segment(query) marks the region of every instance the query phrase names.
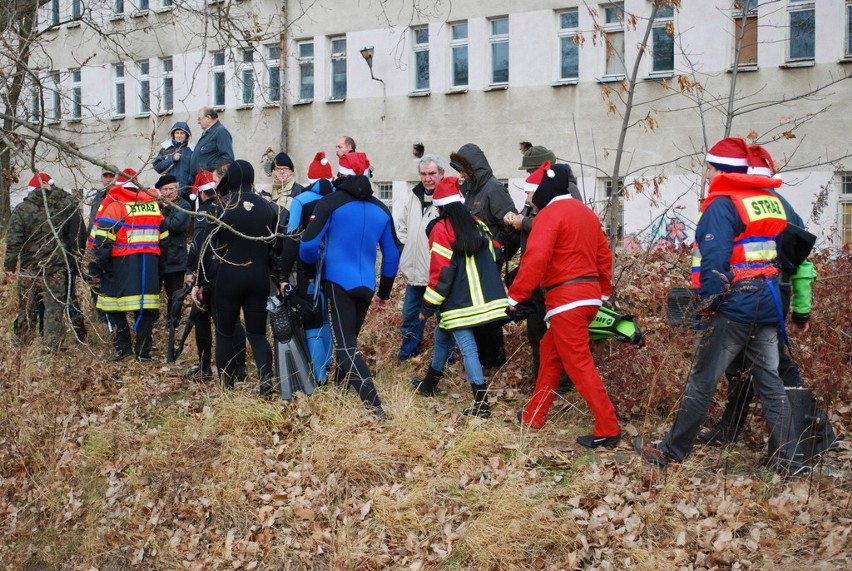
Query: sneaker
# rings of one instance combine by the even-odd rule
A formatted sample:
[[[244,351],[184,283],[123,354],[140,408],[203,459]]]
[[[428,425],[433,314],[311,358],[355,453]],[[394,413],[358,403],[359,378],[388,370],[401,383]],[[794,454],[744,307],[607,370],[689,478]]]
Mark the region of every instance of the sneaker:
[[[633,440],[633,448],[644,460],[659,468],[665,468],[668,464],[670,460],[665,454],[657,445],[651,443],[640,437],[635,437]]]
[[[698,444],[707,444],[716,446],[720,446],[732,443],[736,440],[736,436],[727,434],[727,432],[718,427],[714,427],[714,428],[703,430],[696,436],[695,442]]]
[[[621,434],[609,437],[597,437],[593,435],[587,435],[581,436],[576,439],[577,443],[588,448],[597,448],[603,446],[609,448],[613,448],[621,441]]]

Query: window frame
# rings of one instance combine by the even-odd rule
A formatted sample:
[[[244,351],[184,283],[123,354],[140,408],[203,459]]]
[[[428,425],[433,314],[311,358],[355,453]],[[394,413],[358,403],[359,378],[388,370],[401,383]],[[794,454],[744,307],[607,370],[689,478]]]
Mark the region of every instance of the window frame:
[[[174,66],[173,57],[165,57],[160,59],[161,77],[161,100],[160,104],[161,112],[166,113],[173,112],[174,108]]]
[[[846,24],[844,48],[844,59],[852,59],[852,0],[847,0],[844,7],[845,8]]]
[[[815,58],[816,44],[816,5],[814,0],[788,0],[787,10],[788,14],[787,23],[787,49],[786,54],[787,62],[795,63],[798,62],[813,62]],[[813,28],[811,31],[811,55],[793,55],[794,41],[793,29],[794,25],[793,19],[794,15],[810,12]],[[805,47],[808,47],[806,42]]]
[[[124,118],[126,115],[126,70],[124,63],[117,63],[112,66],[113,87],[112,92],[112,104],[113,118]],[[121,110],[119,110],[119,98]]]
[[[510,78],[510,21],[508,15],[488,18],[489,36],[489,86],[508,86]],[[500,48],[497,46],[505,46],[505,71],[501,69],[499,73],[505,73],[505,80],[497,78],[498,71],[495,60],[495,51]],[[495,24],[505,21],[506,29],[505,33],[495,33]]]
[[[70,9],[70,18],[75,21],[82,19],[83,9],[82,0],[71,0]]]
[[[62,119],[62,91],[61,76],[60,72],[56,70],[49,71],[49,78],[52,84],[51,93],[51,105],[49,123],[59,123]]]
[[[469,40],[469,24],[467,20],[448,23],[450,30],[449,38],[450,72],[450,86],[452,90],[464,90],[468,88],[470,81],[470,63]],[[464,75],[464,83],[456,82],[457,74],[457,67],[456,52],[461,53],[463,49],[465,66]],[[464,38],[459,38],[454,37],[456,28],[464,25]]]
[[[430,37],[428,24],[420,26],[411,26],[412,50],[412,92],[427,92],[431,90],[430,63]],[[420,60],[425,53],[425,83],[421,83],[420,66],[422,62]],[[425,42],[419,41],[418,32],[425,32],[426,35]]]
[[[625,50],[626,20],[624,6],[624,2],[611,2],[601,5],[604,15],[604,22],[602,28],[606,35],[604,43],[604,70],[603,79],[609,81],[620,81],[626,78],[627,72],[625,57]],[[620,39],[620,58],[615,52],[618,51],[612,48],[613,43],[611,38],[615,33]],[[614,9],[620,12],[621,16],[620,21],[616,15],[616,21],[608,21],[608,9]],[[611,72],[611,63],[619,68],[617,73]]]
[[[112,5],[112,11],[114,16],[124,16],[126,9],[125,0],[113,0]]]
[[[249,108],[254,106],[255,98],[255,94],[256,76],[254,66],[254,58],[256,51],[254,48],[241,48],[241,61],[238,74],[240,88],[239,105],[240,108]]]
[[[841,171],[837,173],[838,217],[837,224],[839,235],[840,247],[845,246],[847,244],[852,244],[852,171]]]
[[[270,103],[278,103],[281,99],[281,53],[280,44],[266,44],[266,53],[267,101]]]
[[[375,182],[375,196],[390,209],[392,208],[393,200],[393,181],[381,181],[379,182]]]
[[[734,22],[733,51],[731,55],[732,61],[731,69],[736,63],[738,68],[756,68],[758,64],[759,47],[758,12],[759,5],[757,0],[735,0],[733,7],[732,18]],[[737,42],[741,34],[742,29],[743,43],[740,47],[739,59],[737,62]],[[743,57],[747,58],[744,62]]]
[[[580,53],[579,46],[576,39],[580,33],[579,22],[579,7],[556,11],[557,23],[557,36],[559,48],[558,75],[557,83],[575,83],[579,81],[580,67]],[[567,41],[570,42],[574,49],[575,65],[577,72],[574,76],[565,75],[565,52],[563,48],[563,43]],[[575,27],[563,27],[562,20],[563,15],[572,14],[576,15],[577,21]]]
[[[211,59],[210,78],[210,106],[216,109],[221,109],[225,107],[226,99],[226,57],[225,50],[214,50],[210,52]],[[221,101],[216,100],[220,90],[221,87]],[[216,62],[221,57],[221,63]]]
[[[329,55],[329,101],[342,101],[346,99],[348,90],[347,63],[347,50],[348,48],[346,35],[339,35],[328,37]],[[336,81],[336,74],[342,75],[342,91],[341,84]],[[341,41],[343,49],[335,51],[335,43],[339,47]]]
[[[78,121],[82,120],[82,68],[78,68],[69,71],[71,83],[71,110],[69,119],[72,121]]]
[[[135,61],[137,74],[137,110],[136,117],[142,117],[151,115],[151,85],[150,62],[149,58]]]
[[[674,20],[675,18],[675,9],[671,7],[659,8],[658,7],[652,28],[651,41],[652,47],[650,60],[651,70],[650,77],[658,77],[662,76],[669,77],[673,75],[675,70]],[[660,29],[665,36],[670,37],[670,54],[666,54],[671,61],[671,65],[666,68],[657,68],[657,57],[658,52],[657,45],[658,40],[657,35]],[[671,15],[659,16],[661,10],[671,10]]]
[[[313,39],[297,40],[298,86],[299,84],[298,102],[311,102],[315,97],[315,43]],[[302,47],[310,46],[310,55],[304,55]],[[310,82],[306,74],[306,70],[310,70],[309,78]],[[309,94],[309,98],[305,96]]]

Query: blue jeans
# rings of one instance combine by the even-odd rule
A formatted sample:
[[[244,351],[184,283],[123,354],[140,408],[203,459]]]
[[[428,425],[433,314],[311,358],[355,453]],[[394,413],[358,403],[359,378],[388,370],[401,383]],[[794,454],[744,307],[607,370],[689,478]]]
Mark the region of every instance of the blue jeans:
[[[769,432],[769,455],[772,463],[783,468],[795,455],[795,439],[792,433],[791,410],[782,381],[778,374],[779,357],[776,325],[745,324],[734,322],[717,312],[702,328],[702,333],[690,375],[673,426],[660,445],[660,449],[676,461],[683,461],[691,451],[696,437],[707,415],[718,381],[732,361],[742,352],[753,365],[752,373],[755,390],[760,397]]]
[[[438,326],[435,330],[435,342],[433,356],[431,364],[432,368],[438,371],[443,371],[453,347],[453,338],[461,351],[465,370],[469,381],[472,385],[485,386],[484,374],[479,359],[475,337],[471,329],[459,329],[447,330]]]
[[[403,304],[402,313],[402,323],[401,327],[402,341],[398,356],[401,359],[406,359],[414,355],[423,339],[425,325],[425,321],[420,319],[420,315],[423,305],[423,297],[427,286],[416,286],[408,284],[406,287]]]

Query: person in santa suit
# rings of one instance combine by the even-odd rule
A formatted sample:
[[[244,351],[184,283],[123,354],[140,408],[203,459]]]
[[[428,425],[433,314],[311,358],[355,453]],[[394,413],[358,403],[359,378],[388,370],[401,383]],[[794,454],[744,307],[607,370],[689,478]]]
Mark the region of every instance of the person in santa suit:
[[[525,408],[518,414],[520,422],[534,428],[542,428],[554,397],[561,373],[565,370],[573,381],[579,394],[584,398],[595,418],[593,434],[578,437],[576,442],[586,447],[615,447],[621,439],[617,416],[593,360],[589,345],[588,327],[605,299],[611,294],[612,256],[607,240],[596,214],[583,203],[571,197],[569,188],[571,177],[570,166],[556,163],[547,171],[532,198],[532,207],[538,213],[530,234],[518,274],[508,292],[510,306],[530,300],[536,288],[541,287],[545,293],[545,319],[551,324],[540,344],[540,366],[533,395]]]

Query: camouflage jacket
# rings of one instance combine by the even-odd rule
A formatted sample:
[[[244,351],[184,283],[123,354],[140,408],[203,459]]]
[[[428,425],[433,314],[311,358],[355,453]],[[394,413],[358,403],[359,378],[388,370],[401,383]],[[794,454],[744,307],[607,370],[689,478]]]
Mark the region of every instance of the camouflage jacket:
[[[78,205],[71,195],[58,187],[47,190],[37,189],[29,193],[23,201],[15,207],[11,215],[7,236],[7,244],[4,267],[8,271],[14,271],[19,268],[24,272],[39,273],[43,270],[66,270],[64,251],[72,256],[68,260],[73,272],[77,272],[79,261],[86,242],[85,226]],[[48,212],[51,223],[48,225]]]

